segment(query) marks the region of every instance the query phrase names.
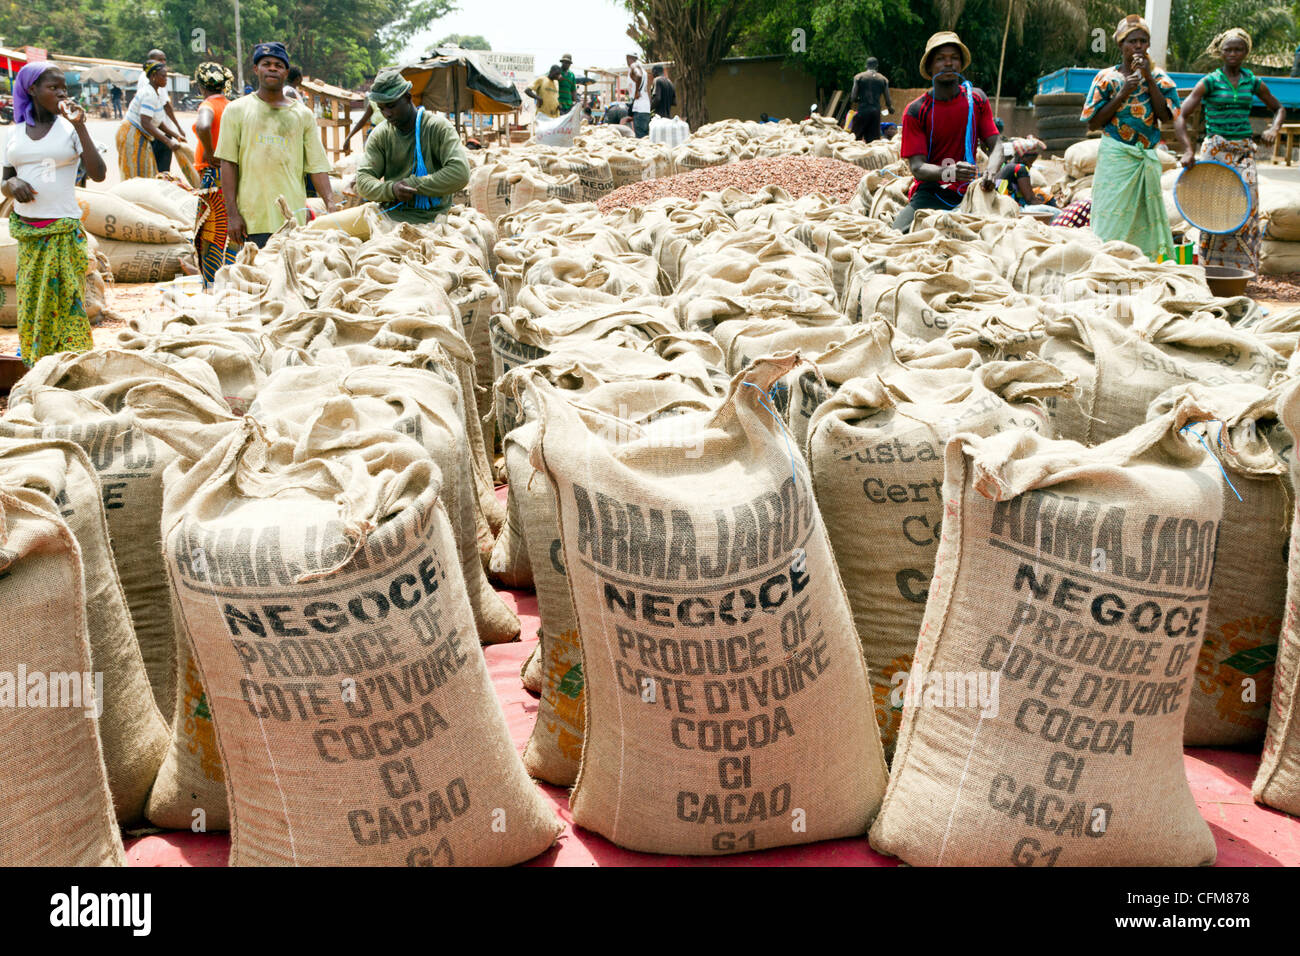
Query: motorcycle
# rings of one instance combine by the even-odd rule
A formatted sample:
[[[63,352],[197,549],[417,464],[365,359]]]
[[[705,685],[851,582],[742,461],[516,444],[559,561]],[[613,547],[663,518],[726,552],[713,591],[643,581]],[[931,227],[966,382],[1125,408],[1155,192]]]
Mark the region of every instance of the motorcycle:
[[[9,95],[0,95],[0,125],[7,125],[12,124],[14,120],[13,109],[13,98]]]

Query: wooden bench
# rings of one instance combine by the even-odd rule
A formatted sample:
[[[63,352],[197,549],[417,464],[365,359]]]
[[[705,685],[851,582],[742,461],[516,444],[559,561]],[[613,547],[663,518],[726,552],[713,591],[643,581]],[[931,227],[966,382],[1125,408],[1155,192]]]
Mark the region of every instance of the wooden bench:
[[[1276,165],[1279,148],[1283,148],[1285,165],[1290,166],[1292,150],[1296,144],[1295,140],[1300,136],[1300,123],[1289,123],[1282,126],[1279,135],[1273,145],[1272,162]]]

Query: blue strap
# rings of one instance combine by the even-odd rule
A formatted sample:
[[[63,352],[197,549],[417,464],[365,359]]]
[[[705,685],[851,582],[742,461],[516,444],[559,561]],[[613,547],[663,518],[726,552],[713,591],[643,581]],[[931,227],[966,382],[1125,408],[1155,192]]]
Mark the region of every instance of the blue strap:
[[[425,108],[421,106],[417,108],[414,135],[414,166],[412,174],[418,177],[427,176],[428,172],[422,149],[422,120]],[[427,210],[439,208],[443,203],[442,197],[432,197],[424,195],[417,195],[411,202],[415,209]],[[396,208],[403,203],[398,203],[384,211]]]

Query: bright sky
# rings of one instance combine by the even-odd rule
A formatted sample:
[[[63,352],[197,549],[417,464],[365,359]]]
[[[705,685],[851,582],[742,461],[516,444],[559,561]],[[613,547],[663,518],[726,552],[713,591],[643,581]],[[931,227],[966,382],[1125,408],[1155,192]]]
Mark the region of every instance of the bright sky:
[[[574,55],[573,70],[578,73],[589,67],[626,67],[625,55],[638,50],[626,33],[631,20],[630,14],[613,0],[565,0],[559,3],[548,3],[541,0],[458,0],[459,10],[434,22],[429,30],[415,36],[404,52],[406,59],[421,56],[436,42],[451,33],[483,35],[494,51],[534,55],[536,72],[542,73],[565,52]]]

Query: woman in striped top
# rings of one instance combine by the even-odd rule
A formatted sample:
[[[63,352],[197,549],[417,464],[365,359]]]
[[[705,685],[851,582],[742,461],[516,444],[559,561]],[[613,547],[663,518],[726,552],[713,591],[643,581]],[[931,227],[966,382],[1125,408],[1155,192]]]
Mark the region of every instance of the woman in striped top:
[[[1273,123],[1260,136],[1265,145],[1274,143],[1287,112],[1260,78],[1242,66],[1251,49],[1251,38],[1244,30],[1233,28],[1215,38],[1206,54],[1223,59],[1224,65],[1201,79],[1186,99],[1175,121],[1180,133],[1186,133],[1186,117],[1204,102],[1206,137],[1201,147],[1200,159],[1217,161],[1233,167],[1240,173],[1250,192],[1252,207],[1245,224],[1235,234],[1201,234],[1198,250],[1203,264],[1235,267],[1258,273],[1261,239],[1257,169],[1249,113],[1256,95],[1275,114]],[[1189,169],[1198,160],[1190,147],[1181,158],[1182,165]]]

